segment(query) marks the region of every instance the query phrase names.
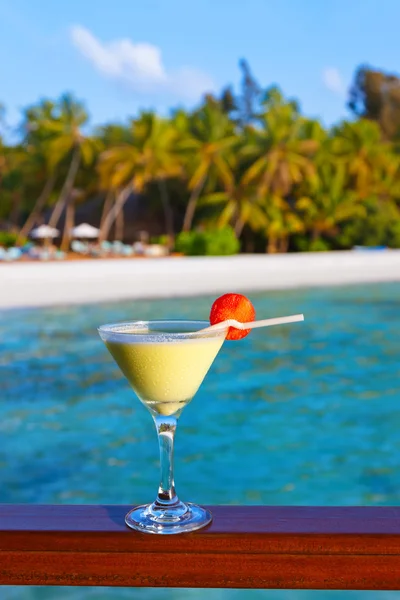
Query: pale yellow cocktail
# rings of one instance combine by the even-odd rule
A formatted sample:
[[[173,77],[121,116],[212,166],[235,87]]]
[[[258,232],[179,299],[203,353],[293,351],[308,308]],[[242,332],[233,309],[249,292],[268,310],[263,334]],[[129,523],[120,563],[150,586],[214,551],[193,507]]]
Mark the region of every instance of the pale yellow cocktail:
[[[173,442],[178,418],[186,405],[192,400],[225,340],[227,328],[216,331],[203,331],[210,323],[203,321],[155,321],[149,322],[137,321],[128,323],[105,325],[99,328],[99,333],[109,351],[141,401],[149,410],[153,417],[156,426],[160,447],[161,479],[156,500],[152,504],[135,507],[125,517],[126,524],[133,529],[149,533],[172,534],[196,530],[210,523],[212,516],[209,510],[193,504],[181,502],[176,494],[172,468]]]
[[[196,393],[222,345],[224,338],[220,335],[216,337],[190,338],[172,340],[147,342],[138,331],[136,344],[133,335],[128,343],[106,341],[106,346],[139,398],[150,410],[162,415],[172,415],[183,409]]]

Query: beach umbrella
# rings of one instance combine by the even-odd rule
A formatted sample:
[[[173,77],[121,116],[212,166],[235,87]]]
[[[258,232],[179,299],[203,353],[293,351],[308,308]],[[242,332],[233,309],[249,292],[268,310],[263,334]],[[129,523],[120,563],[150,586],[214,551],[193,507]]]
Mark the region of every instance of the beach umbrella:
[[[88,239],[94,239],[98,237],[100,232],[101,231],[97,228],[91,225],[86,223],[82,223],[71,230],[71,234],[73,238]]]
[[[31,231],[30,236],[35,239],[51,239],[57,237],[58,237],[60,232],[56,229],[47,225],[42,225],[38,227]]]

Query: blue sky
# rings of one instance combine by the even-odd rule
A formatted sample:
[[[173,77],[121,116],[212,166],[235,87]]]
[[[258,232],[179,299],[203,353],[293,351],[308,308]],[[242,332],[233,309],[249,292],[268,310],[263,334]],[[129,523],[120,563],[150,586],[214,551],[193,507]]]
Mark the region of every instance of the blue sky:
[[[239,84],[238,60],[243,56],[248,60],[254,74],[263,86],[277,83],[286,95],[298,98],[304,114],[320,118],[328,125],[346,116],[346,92],[356,67],[363,62],[391,72],[400,72],[400,45],[397,40],[400,20],[400,0],[69,0],[63,3],[52,0],[0,0],[0,102],[6,105],[8,120],[13,124],[18,122],[21,108],[43,97],[57,98],[63,91],[71,91],[87,104],[93,124],[124,120],[142,108],[154,108],[164,113],[176,105],[193,106],[198,101],[202,92],[221,89],[226,83]]]

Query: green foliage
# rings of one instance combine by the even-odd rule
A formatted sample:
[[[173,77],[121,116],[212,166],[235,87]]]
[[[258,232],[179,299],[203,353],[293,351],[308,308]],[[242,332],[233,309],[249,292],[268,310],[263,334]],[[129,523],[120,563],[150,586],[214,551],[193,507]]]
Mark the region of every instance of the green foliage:
[[[9,248],[15,246],[17,242],[18,237],[18,233],[4,231],[0,231],[0,246],[5,248]],[[19,245],[23,245],[27,242],[26,238],[19,240]]]
[[[391,222],[388,233],[388,246],[391,248],[400,248],[400,217],[397,221]]]
[[[350,248],[356,246],[386,246],[396,248],[400,248],[400,212],[396,205],[392,203],[385,203],[382,205],[376,198],[368,199],[366,218],[349,221],[338,236],[337,240],[340,246],[346,248]]]
[[[305,252],[321,252],[328,251],[332,249],[332,243],[328,240],[320,237],[316,239],[312,240],[307,236],[304,235],[294,236],[293,243],[293,247],[296,251]]]
[[[327,251],[331,249],[329,243],[322,239],[321,238],[311,241],[311,242],[309,246],[308,251],[312,252],[316,252]]]
[[[152,236],[150,239],[150,243],[152,244],[156,244],[164,246],[168,246],[169,242],[169,240],[168,236],[164,234],[165,235],[156,236]]]
[[[84,133],[88,118],[85,107],[69,94],[55,100],[44,100],[23,110],[20,141],[8,146],[0,137],[0,221],[9,229],[20,229],[19,242],[36,224],[44,221],[53,226],[64,222],[63,246],[67,245],[69,232],[73,225],[75,205],[86,202],[88,218],[101,223],[100,240],[123,235],[125,225],[131,237],[137,228],[165,234],[156,240],[172,249],[176,232],[181,231],[176,242],[176,249],[190,255],[218,255],[238,252],[240,243],[248,251],[285,252],[289,250],[318,251],[362,245],[400,246],[400,138],[396,133],[400,117],[400,88],[397,77],[363,67],[357,73],[349,102],[357,120],[341,122],[327,131],[318,120],[303,117],[297,100],[286,97],[277,86],[262,88],[245,61],[239,64],[243,76],[237,93],[232,86],[226,86],[220,94],[209,94],[192,110],[176,109],[166,118],[149,111],[143,112],[125,124],[109,123],[98,127],[91,136]]]
[[[176,237],[175,242],[175,251],[181,253],[185,255],[191,255],[195,254],[192,249],[196,246],[198,236],[198,232],[194,231],[190,231],[186,232],[182,232]]]
[[[228,227],[218,229],[212,229],[205,231],[198,231],[182,232],[177,236],[175,246],[176,251],[189,256],[223,256],[237,254],[240,248],[240,244],[232,228]]]

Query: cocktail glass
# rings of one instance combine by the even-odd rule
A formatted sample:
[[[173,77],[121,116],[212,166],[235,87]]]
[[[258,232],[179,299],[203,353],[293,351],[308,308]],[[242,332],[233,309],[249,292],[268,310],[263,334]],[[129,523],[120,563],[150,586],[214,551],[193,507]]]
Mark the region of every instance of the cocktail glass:
[[[202,332],[210,323],[203,321],[141,321],[104,325],[99,328],[99,333],[106,346],[142,403],[148,408],[155,422],[160,447],[161,479],[156,499],[152,504],[135,507],[125,517],[126,524],[131,528],[145,532],[159,534],[172,534],[192,531],[205,526],[212,520],[212,515],[208,510],[191,503],[183,503],[176,495],[173,472],[173,447],[177,421],[184,407],[192,400],[220,349],[226,336],[226,330]]]

